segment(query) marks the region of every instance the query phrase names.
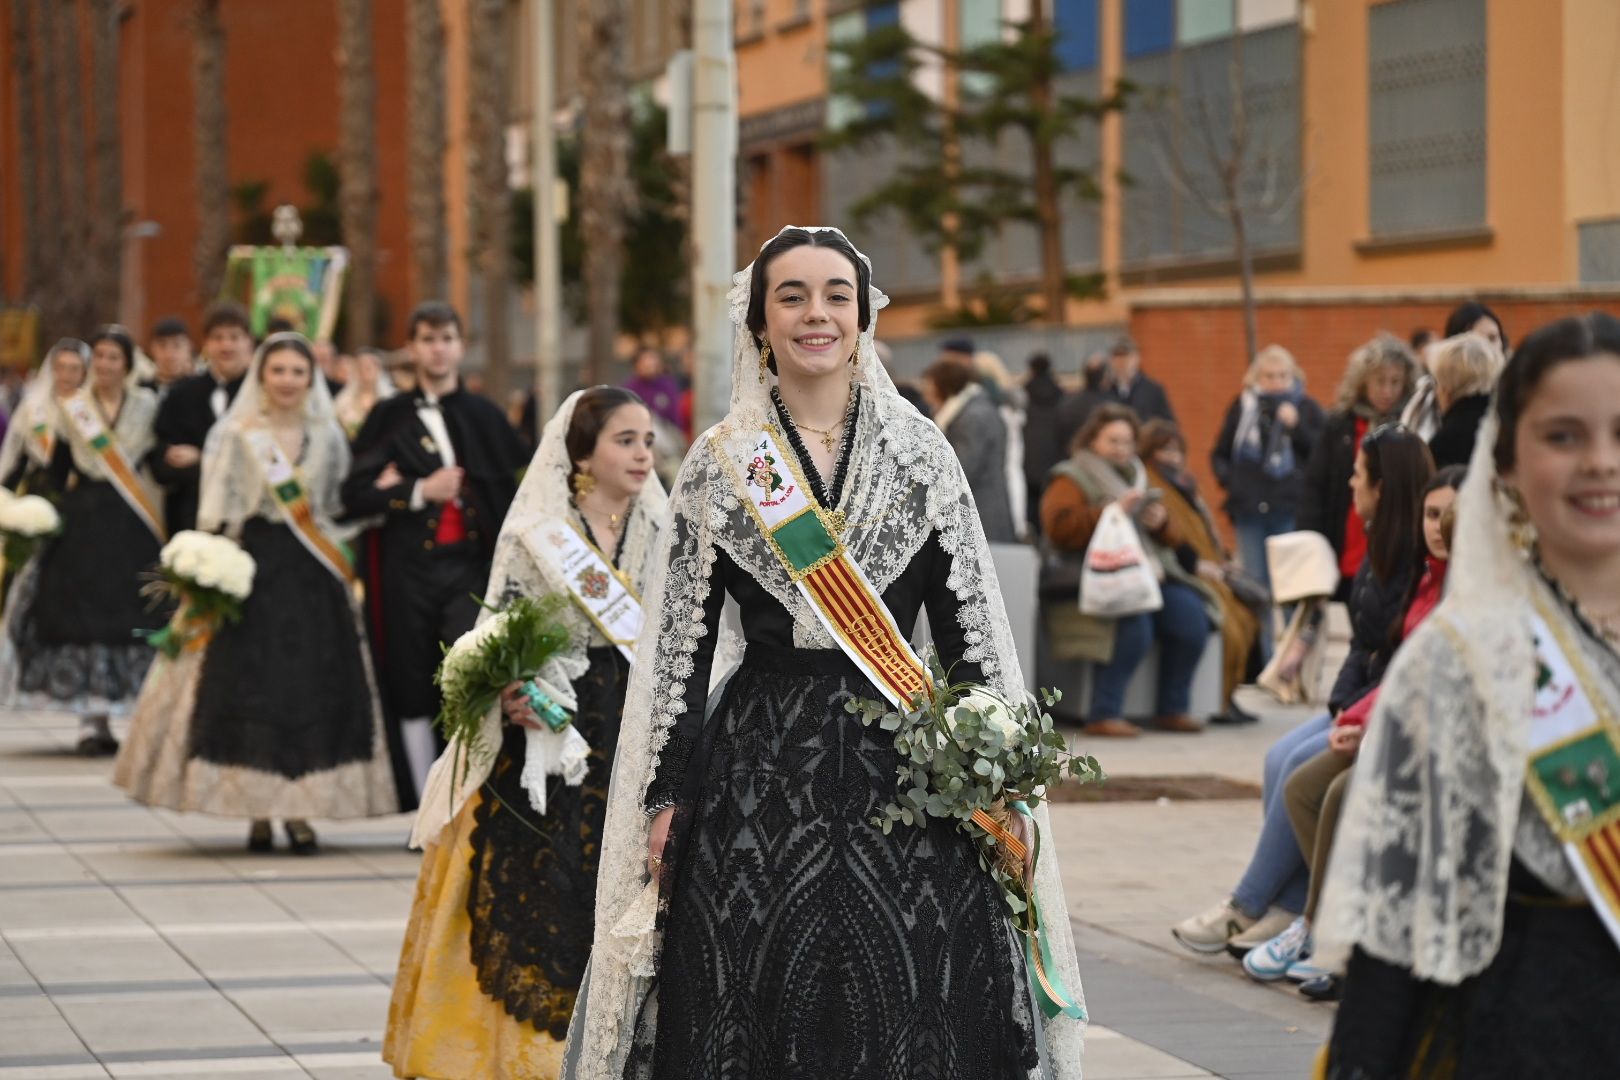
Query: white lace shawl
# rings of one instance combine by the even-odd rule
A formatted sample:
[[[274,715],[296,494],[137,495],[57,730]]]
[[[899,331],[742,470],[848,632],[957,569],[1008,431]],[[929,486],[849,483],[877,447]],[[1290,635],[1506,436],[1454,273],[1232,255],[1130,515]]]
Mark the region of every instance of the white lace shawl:
[[[54,392],[54,358],[58,351],[78,351],[60,341],[47,354],[38,371],[29,381],[16,408],[10,416],[4,438],[0,443],[0,480],[10,475],[25,455],[38,466],[48,466],[49,462],[34,436],[34,429],[42,424],[54,431],[61,427]],[[88,368],[88,349],[79,354]]]
[[[1509,869],[1514,853],[1549,886],[1570,896],[1580,892],[1558,842],[1523,792],[1536,668],[1529,616],[1535,594],[1551,595],[1531,565],[1514,549],[1493,458],[1498,423],[1493,415],[1483,424],[1458,505],[1456,536],[1445,600],[1393,657],[1360,753],[1337,833],[1315,934],[1326,963],[1342,962],[1353,946],[1428,981],[1452,986],[1486,969],[1500,948]]]
[[[282,512],[267,488],[264,472],[246,435],[265,426],[265,408],[260,373],[265,355],[276,346],[294,340],[308,344],[300,335],[288,332],[269,336],[259,347],[230,407],[209,431],[202,455],[197,528],[239,536],[243,523],[255,516],[281,522]],[[315,517],[323,532],[337,540],[353,534],[334,525],[334,518],[342,513],[340,489],[352,461],[347,438],[336,421],[329,387],[312,363],[313,379],[304,407],[305,449],[295,466],[304,483]]]
[[[656,892],[645,871],[649,819],[644,810],[645,795],[672,727],[685,708],[685,690],[704,629],[702,607],[718,552],[723,551],[773,595],[793,617],[795,645],[808,648],[836,647],[757,530],[714,451],[715,441],[751,436],[770,413],[769,382],[759,377],[759,352],[745,324],[752,268],[737,273],[730,296],[734,332],[732,403],[725,420],[697,440],[679,472],[671,497],[671,516],[646,595],[647,617],[638,645],[610,792],[598,885],[595,936],[588,982],[571,1026],[566,1075],[577,1080],[618,1080],[631,1045],[635,1019],[657,965]],[[891,585],[935,531],[952,564],[947,583],[958,596],[969,661],[979,663],[987,682],[1005,694],[1023,693],[1024,684],[987,542],[958,461],[942,432],[897,394],[873,347],[876,314],[888,301],[876,288],[871,289],[872,322],[859,338],[859,379],[864,391],[841,507],[849,515],[849,549],[879,592]],[[1081,994],[1080,978],[1048,815],[1043,804],[1034,815],[1044,837],[1036,887],[1057,969],[1070,991]],[[1044,1039],[1057,1080],[1079,1080],[1084,1024],[1061,1016],[1045,1023]]]
[[[147,389],[126,384],[124,401],[115,422],[110,425],[110,432],[125,460],[138,475],[141,482],[154,491],[143,465],[144,459],[157,443],[153,428],[158,406],[156,394]],[[107,481],[107,473],[98,453],[85,442],[58,405],[56,410],[58,435],[69,442],[75,468],[90,480]],[[90,402],[92,408],[100,410],[88,381],[75,396]]]
[[[536,598],[568,594],[567,586],[549,564],[535,560],[521,538],[543,522],[563,516],[577,524],[581,521],[572,501],[569,483],[571,466],[566,447],[566,436],[583,390],[571,394],[544,427],[541,442],[504,521],[497,542],[485,599],[496,606],[510,593]],[[471,758],[469,771],[460,784],[453,783],[453,746],[435,763],[426,784],[410,842],[415,847],[433,841],[474,791],[478,789],[495,763],[493,754]],[[668,500],[661,484],[655,475],[648,478],[629,515],[619,567],[646,603],[649,574]],[[587,617],[571,602],[558,617],[569,633],[569,645],[549,660],[539,675],[564,708],[573,709],[572,683],[588,670],[587,648],[607,643]],[[503,720],[497,706],[485,719],[479,742],[486,747],[499,747]],[[480,623],[490,615],[487,610],[480,615]]]

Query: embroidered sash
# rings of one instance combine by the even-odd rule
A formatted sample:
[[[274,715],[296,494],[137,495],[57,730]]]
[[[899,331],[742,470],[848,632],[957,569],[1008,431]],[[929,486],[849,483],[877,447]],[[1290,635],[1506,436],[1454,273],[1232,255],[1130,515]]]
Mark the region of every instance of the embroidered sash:
[[[521,540],[538,561],[550,566],[564,582],[573,601],[611,644],[618,648],[627,660],[634,662],[633,648],[643,622],[643,610],[640,600],[627,579],[616,572],[607,557],[571,521],[550,519],[524,533]]]
[[[1564,851],[1586,893],[1616,943],[1620,945],[1620,721],[1607,703],[1595,678],[1557,616],[1548,616],[1539,598],[1531,621],[1535,637],[1538,671],[1530,734],[1526,787],[1545,821],[1564,845]]]
[[[261,428],[243,431],[243,435],[260,469],[270,494],[297,538],[316,559],[345,584],[352,584],[355,576],[352,560],[342,546],[326,535],[315,519],[313,508],[300,475],[270,431]]]
[[[48,418],[39,421],[32,426],[31,433],[41,455],[41,460],[48,464],[55,451],[55,432]]]
[[[931,684],[927,669],[900,631],[879,594],[839,538],[842,514],[828,512],[816,503],[796,461],[781,448],[786,439],[775,425],[768,424],[762,431],[729,444],[719,435],[713,436],[716,456],[729,466],[735,488],[759,526],[762,535],[816,615],[838,645],[894,706],[908,705],[915,696],[927,693]]]
[[[168,540],[162,516],[151,500],[146,488],[123,455],[117,441],[106,427],[94,405],[85,396],[76,396],[59,403],[64,415],[99,461],[109,481],[130,508],[162,544]]]

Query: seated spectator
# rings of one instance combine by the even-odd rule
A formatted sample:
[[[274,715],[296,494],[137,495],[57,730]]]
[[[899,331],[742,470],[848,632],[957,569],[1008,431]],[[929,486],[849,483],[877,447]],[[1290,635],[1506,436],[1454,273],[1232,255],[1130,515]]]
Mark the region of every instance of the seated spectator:
[[[1333,719],[1378,684],[1388,660],[1391,631],[1404,610],[1411,585],[1420,572],[1424,547],[1421,519],[1422,493],[1434,473],[1426,447],[1413,433],[1389,423],[1368,434],[1358,449],[1352,472],[1352,503],[1370,533],[1369,553],[1355,579],[1349,598],[1352,632],[1351,649],[1338,674],[1329,701],[1329,711],[1304,722],[1278,740],[1266,753],[1262,794],[1262,828],[1247,870],[1229,898],[1171,928],[1174,938],[1193,952],[1214,953],[1227,949],[1243,956],[1246,970],[1258,980],[1281,978],[1292,964],[1310,954],[1310,929],[1298,920],[1307,899],[1308,868],[1289,819],[1283,794],[1286,781],[1298,768],[1328,748]]]
[[[1303,764],[1285,783],[1284,800],[1300,849],[1309,857],[1310,883],[1302,919],[1307,930],[1314,924],[1343,795],[1360,744],[1380,692],[1376,686],[1337,717],[1329,734],[1329,748]],[[1448,569],[1453,504],[1466,471],[1463,466],[1452,466],[1438,471],[1424,491],[1422,520],[1427,555],[1426,566],[1413,591],[1390,651],[1407,638],[1440,602]],[[1337,998],[1338,972],[1303,959],[1288,969],[1289,977],[1301,982],[1301,992],[1320,1001]]]
[[[970,366],[954,360],[940,360],[924,374],[923,388],[937,423],[956,452],[976,504],[987,539],[993,543],[1011,543],[1017,540],[1008,490],[1007,453],[1007,427],[999,411],[976,378]]]
[[[1141,359],[1137,345],[1130,337],[1121,336],[1111,347],[1109,359],[1110,375],[1108,391],[1112,399],[1131,407],[1141,421],[1156,419],[1175,421],[1175,415],[1163,385],[1141,372]]]
[[[1204,725],[1189,715],[1191,683],[1219,610],[1211,588],[1179,563],[1174,551],[1187,539],[1175,529],[1161,489],[1148,490],[1147,470],[1135,454],[1139,429],[1135,414],[1121,404],[1099,406],[1076,438],[1072,457],[1055,467],[1041,504],[1042,529],[1050,552],[1063,555],[1076,565],[1082,560],[1106,506],[1115,502],[1132,517],[1147,555],[1162,571],[1163,606],[1159,611],[1116,618],[1087,615],[1078,610],[1078,592],[1064,597],[1043,590],[1052,654],[1059,660],[1087,660],[1095,663],[1087,733],[1108,736],[1137,736],[1141,730],[1123,716],[1125,695],[1131,678],[1155,641],[1161,647],[1155,727],[1173,732],[1199,732]]]
[[[1320,533],[1330,541],[1340,561],[1341,596],[1357,575],[1368,548],[1364,524],[1350,497],[1350,480],[1360,444],[1365,435],[1399,416],[1401,405],[1411,391],[1416,377],[1416,361],[1403,341],[1383,333],[1355,351],[1340,385],[1335,409],[1327,415],[1322,434],[1310,458],[1301,490],[1298,528]]]
[[[1211,456],[1212,469],[1227,494],[1224,508],[1235,529],[1239,555],[1245,572],[1268,589],[1270,584],[1265,543],[1268,537],[1294,531],[1307,464],[1323,429],[1324,415],[1320,407],[1304,393],[1304,376],[1290,352],[1274,344],[1258,352],[1245,377],[1243,389],[1228,410]],[[1262,655],[1269,658],[1271,651],[1271,630],[1269,617],[1262,627]]]
[[[1472,455],[1480,425],[1489,409],[1492,395],[1505,363],[1502,353],[1489,339],[1472,332],[1466,332],[1433,345],[1430,356],[1430,370],[1440,422],[1437,430],[1429,440],[1429,447],[1437,467],[1466,466]]]
[[[1177,554],[1183,568],[1191,568],[1217,598],[1223,649],[1222,702],[1227,711],[1221,719],[1244,723],[1258,718],[1239,710],[1232,700],[1233,692],[1244,680],[1251,655],[1259,637],[1261,611],[1269,609],[1269,598],[1252,578],[1248,578],[1224,548],[1215,527],[1213,517],[1197,489],[1196,479],[1186,468],[1186,442],[1178,427],[1170,422],[1154,420],[1142,427],[1140,452],[1148,472],[1148,484],[1161,490],[1172,528],[1185,539]],[[1233,584],[1245,591],[1247,599],[1239,598]]]

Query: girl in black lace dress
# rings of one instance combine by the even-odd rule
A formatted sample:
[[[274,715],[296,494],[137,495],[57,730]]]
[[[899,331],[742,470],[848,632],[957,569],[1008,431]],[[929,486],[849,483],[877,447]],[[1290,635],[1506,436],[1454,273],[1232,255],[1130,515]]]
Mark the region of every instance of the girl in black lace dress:
[[[788,523],[815,513],[907,638],[925,611],[932,640],[953,679],[1023,689],[982,527],[955,453],[939,431],[898,396],[871,351],[872,319],[883,298],[869,287],[869,267],[837,230],[783,230],[733,289],[733,319],[740,325],[731,412],[696,444],[682,467],[629,700],[609,816],[589,986],[574,1017],[566,1076],[583,1080],[743,1080],[754,1077],[991,1080],[1078,1077],[1081,1023],[1064,1017],[1045,1023],[1026,977],[1021,943],[970,839],[946,819],[881,831],[871,819],[896,793],[894,733],[862,725],[844,709],[851,699],[883,696],[855,659],[858,620],[818,615],[789,553],[764,538],[766,512]],[[725,688],[711,695],[711,672],[723,667],[722,610],[735,602],[745,649]],[[1062,980],[1079,989],[1065,919],[1051,932]],[[1063,910],[1054,859],[1043,854],[1037,887],[1051,912]],[[801,486],[814,502],[803,510],[790,501]]]
[[[490,715],[483,741],[495,752],[472,758],[472,775],[453,785],[448,752],[430,775],[414,833],[427,847],[394,990],[384,1056],[400,1077],[430,1076],[443,1080],[555,1077],[590,947],[602,824],[630,666],[629,650],[610,640],[589,606],[610,573],[639,598],[664,499],[652,472],[652,420],[646,407],[629,391],[599,386],[570,398],[549,425],[498,541],[488,599],[493,603],[563,594],[573,599],[562,617],[571,637],[565,650],[549,662],[537,683],[572,713],[571,727],[590,748],[580,773],[552,776],[535,762],[562,750],[563,736],[544,730],[517,683],[507,689],[500,716]],[[555,557],[557,528],[601,561],[582,566]]]

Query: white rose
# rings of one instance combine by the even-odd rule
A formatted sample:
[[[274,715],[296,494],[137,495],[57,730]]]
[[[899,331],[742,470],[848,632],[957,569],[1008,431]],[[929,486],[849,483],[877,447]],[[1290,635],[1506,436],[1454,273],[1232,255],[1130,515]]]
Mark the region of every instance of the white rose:
[[[999,732],[1006,742],[1014,742],[1022,736],[1023,728],[1013,715],[1012,709],[1004,699],[988,688],[980,686],[973,689],[958,702],[958,707],[968,707],[982,718],[981,726]]]

